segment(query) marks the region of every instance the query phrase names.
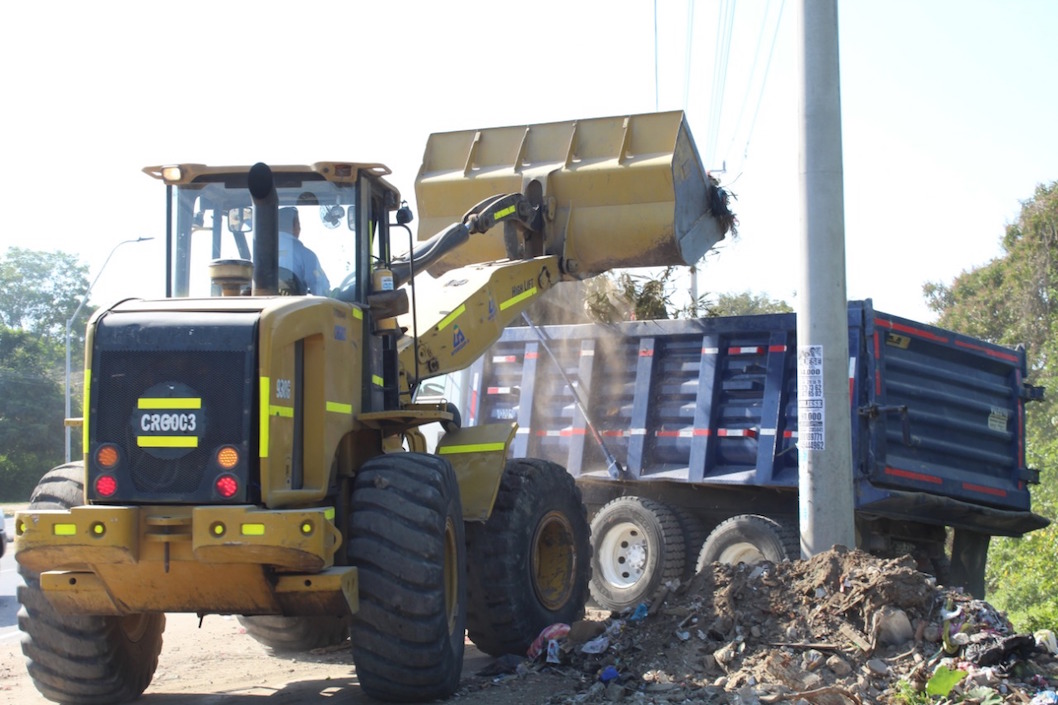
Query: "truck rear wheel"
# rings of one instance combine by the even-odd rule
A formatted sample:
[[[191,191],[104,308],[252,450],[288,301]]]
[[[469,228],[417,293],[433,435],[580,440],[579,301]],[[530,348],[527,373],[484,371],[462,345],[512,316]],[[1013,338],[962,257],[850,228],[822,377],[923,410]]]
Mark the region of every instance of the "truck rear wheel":
[[[25,585],[18,588],[18,597],[21,607],[18,616],[19,627],[25,634],[22,644],[29,674],[39,692],[48,699],[72,705],[90,705],[128,702],[137,698],[150,684],[157,666],[165,623],[165,614],[140,614],[124,616],[72,616],[57,613],[41,591],[38,574],[19,566]],[[83,463],[76,462],[57,467],[44,475],[33,492],[27,509],[66,509],[83,503]]]
[[[697,562],[706,538],[710,532],[711,524],[707,526],[706,522],[691,510],[685,507],[673,506],[672,509],[680,526],[682,532],[685,550],[684,569],[682,579],[688,581],[697,574]]]
[[[589,585],[592,597],[601,608],[618,611],[634,607],[642,601],[651,599],[669,582],[682,578],[685,564],[685,547],[681,527],[674,512],[662,502],[634,496],[617,497],[602,507],[591,522],[592,549],[592,577]]]
[[[414,702],[448,697],[458,686],[463,662],[466,610],[466,554],[463,518],[458,484],[452,466],[441,457],[414,453],[393,453],[368,460],[353,480],[348,552],[351,565],[358,568],[359,609],[351,621],[352,653],[361,689],[370,696],[383,701]]]
[[[796,529],[785,527],[778,522],[765,516],[745,514],[732,517],[722,522],[710,533],[703,546],[697,562],[698,571],[715,562],[734,565],[741,563],[752,565],[766,560],[777,563],[787,559],[799,559],[799,537]]]
[[[250,636],[276,653],[286,653],[303,652],[340,644],[349,638],[350,618],[333,616],[292,616],[257,615],[253,616],[240,616],[239,620]]]
[[[580,493],[571,476],[559,465],[539,459],[512,459],[506,464],[492,514],[486,523],[467,523],[468,561],[468,602],[470,606],[467,621],[469,636],[481,651],[494,656],[509,654],[523,655],[544,627],[557,623],[569,624],[583,616],[587,596],[591,557],[590,531]]]

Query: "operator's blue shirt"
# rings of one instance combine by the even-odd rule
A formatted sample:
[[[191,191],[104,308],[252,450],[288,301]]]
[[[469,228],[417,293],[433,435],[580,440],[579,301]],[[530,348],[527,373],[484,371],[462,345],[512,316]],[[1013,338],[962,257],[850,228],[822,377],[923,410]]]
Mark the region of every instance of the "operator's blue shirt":
[[[329,281],[321,266],[316,254],[297,239],[291,233],[280,231],[279,236],[279,267],[290,270],[303,281],[311,294],[322,296],[328,296],[331,291]]]

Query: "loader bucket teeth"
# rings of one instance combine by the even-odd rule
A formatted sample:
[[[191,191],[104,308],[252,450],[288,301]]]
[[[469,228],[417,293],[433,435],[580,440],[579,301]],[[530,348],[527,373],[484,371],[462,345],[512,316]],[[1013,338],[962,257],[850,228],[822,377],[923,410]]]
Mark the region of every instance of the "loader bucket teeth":
[[[693,265],[727,233],[734,219],[728,210],[726,194],[712,183],[701,162],[682,111],[432,134],[429,138],[415,186],[420,219],[418,238],[424,240],[463,218],[467,203],[476,203],[495,194],[522,193],[544,211],[544,231],[531,237],[543,237],[543,254],[560,256],[565,273],[581,278],[620,267]],[[502,227],[471,237],[468,243],[443,259],[443,270],[506,258]]]

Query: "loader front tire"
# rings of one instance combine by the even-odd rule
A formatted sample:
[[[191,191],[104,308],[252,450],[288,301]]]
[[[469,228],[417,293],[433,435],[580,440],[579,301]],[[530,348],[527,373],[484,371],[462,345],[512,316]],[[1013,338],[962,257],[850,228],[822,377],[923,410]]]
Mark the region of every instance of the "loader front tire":
[[[62,615],[56,612],[41,590],[38,574],[19,566],[25,584],[17,589],[21,606],[18,616],[19,627],[24,633],[22,649],[27,661],[27,670],[36,688],[45,698],[70,705],[99,705],[128,702],[138,697],[150,684],[157,666],[165,623],[165,614],[140,614],[116,617]],[[28,510],[66,509],[83,503],[83,463],[76,462],[57,467],[44,475],[31,495]]]
[[[570,624],[583,616],[591,571],[590,531],[580,493],[571,476],[559,465],[539,459],[513,459],[506,464],[491,516],[485,523],[468,523],[466,529],[468,545],[468,636],[482,652],[495,656],[510,654],[525,655],[529,646],[544,628],[556,623]]]
[[[454,471],[448,461],[437,456],[414,453],[394,453],[367,460],[354,478],[348,544],[349,563],[358,569],[359,611],[353,616],[351,631],[353,657],[361,689],[375,699],[393,702],[413,702],[445,698],[458,688],[463,660],[466,611],[466,551],[460,492]]]
[[[290,616],[256,615],[254,616],[239,616],[239,621],[251,637],[276,653],[297,653],[338,645],[349,638],[350,616]]]

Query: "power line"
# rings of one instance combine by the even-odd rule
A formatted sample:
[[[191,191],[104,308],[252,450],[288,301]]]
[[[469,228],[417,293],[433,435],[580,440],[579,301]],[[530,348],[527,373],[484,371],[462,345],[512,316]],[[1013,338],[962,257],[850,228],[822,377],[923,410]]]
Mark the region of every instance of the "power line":
[[[782,13],[785,4],[785,0],[781,0],[769,50],[764,72],[752,120],[751,120],[746,142],[743,153],[744,159],[748,154],[748,149],[759,111],[768,76],[781,22]]]
[[[714,162],[717,156],[716,149],[722,112],[731,42],[733,31],[735,5],[733,0],[722,0],[719,6],[719,12],[714,57],[714,67],[712,89],[710,103],[710,118],[705,159],[707,164]]]
[[[655,90],[655,112],[659,111],[659,66],[658,55],[659,51],[658,34],[657,0],[654,0],[653,6],[654,16],[654,68]]]
[[[757,73],[757,69],[763,46],[765,32],[768,26],[767,19],[770,13],[772,2],[768,0],[764,12],[764,17],[761,22],[755,45],[751,69],[745,85],[745,89],[732,136],[723,156],[725,162],[738,138],[738,128],[742,125],[745,112]]]

